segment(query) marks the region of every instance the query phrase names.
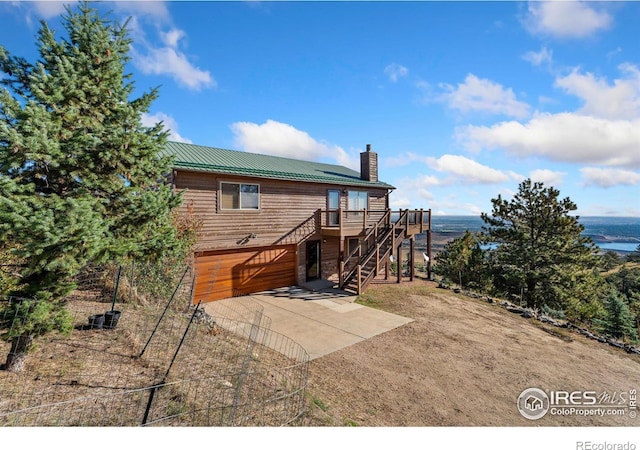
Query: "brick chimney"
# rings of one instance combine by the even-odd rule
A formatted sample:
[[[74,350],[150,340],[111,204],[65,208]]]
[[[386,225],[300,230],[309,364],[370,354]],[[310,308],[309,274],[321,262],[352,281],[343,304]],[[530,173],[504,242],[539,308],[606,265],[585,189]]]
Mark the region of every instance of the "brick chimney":
[[[377,153],[371,151],[371,145],[367,143],[366,148],[366,152],[362,152],[360,155],[361,167],[361,179],[363,180],[377,182],[378,180],[378,162]]]

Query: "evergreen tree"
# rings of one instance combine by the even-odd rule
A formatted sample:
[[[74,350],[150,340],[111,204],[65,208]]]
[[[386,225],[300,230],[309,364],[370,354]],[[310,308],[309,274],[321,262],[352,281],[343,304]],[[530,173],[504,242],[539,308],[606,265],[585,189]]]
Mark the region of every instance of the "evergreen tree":
[[[438,255],[433,269],[434,273],[442,277],[446,280],[457,283],[462,287],[468,287],[483,290],[487,283],[487,279],[485,271],[484,262],[483,251],[481,247],[479,237],[467,230],[463,236],[452,240],[446,244],[443,249]]]
[[[634,293],[640,293],[640,267],[635,267],[624,264],[616,271],[608,275],[606,279],[609,284],[613,286],[623,295],[629,299]]]
[[[637,327],[640,326],[640,267],[635,267],[632,265],[623,264],[617,271],[609,274],[606,278],[607,283],[620,294],[621,297],[626,300],[630,312],[634,318]]]
[[[508,295],[522,296],[529,308],[540,308],[545,305],[555,309],[562,309],[582,277],[598,266],[597,249],[590,239],[582,236],[583,226],[578,222],[578,218],[568,214],[578,208],[569,198],[559,199],[559,191],[551,187],[545,189],[544,184],[527,179],[520,184],[518,191],[509,202],[500,196],[492,200],[493,209],[491,215],[483,213],[481,217],[485,223],[484,229],[488,240],[496,245],[490,256],[494,285]]]
[[[622,339],[626,338],[632,341],[637,341],[637,331],[635,328],[635,319],[631,313],[627,304],[619,293],[612,289],[609,293],[604,305],[605,309],[604,319],[597,320],[597,323],[604,334],[615,339]]]
[[[134,87],[125,71],[130,43],[126,27],[105,20],[85,2],[75,12],[68,8],[63,21],[67,36],[57,41],[52,30],[43,21],[37,37],[39,60],[32,64],[23,58],[12,56],[0,45],[0,69],[5,75],[1,77],[0,102],[0,247],[10,248],[17,260],[22,261],[19,283],[0,315],[2,337],[13,344],[5,367],[9,370],[20,370],[34,337],[55,330],[69,330],[69,320],[63,298],[74,286],[72,277],[89,262],[110,260],[126,256],[158,255],[174,247],[176,236],[171,214],[180,201],[165,180],[171,169],[171,160],[161,156],[167,136],[161,123],[149,128],[142,126],[141,119],[159,93],[154,89],[130,101]]]
[[[616,252],[612,251],[607,251],[602,258],[602,270],[607,271],[615,268],[619,266],[622,261],[620,257]]]
[[[626,256],[626,261],[631,262],[640,262],[640,245],[638,245],[637,248]]]

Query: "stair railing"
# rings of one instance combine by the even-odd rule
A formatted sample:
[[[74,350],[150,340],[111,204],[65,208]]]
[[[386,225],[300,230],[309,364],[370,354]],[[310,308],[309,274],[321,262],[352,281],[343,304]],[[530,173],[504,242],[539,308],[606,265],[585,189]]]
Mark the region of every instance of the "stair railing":
[[[379,272],[381,262],[386,260],[397,246],[396,242],[404,240],[407,234],[408,226],[410,222],[409,210],[400,211],[399,219],[391,221],[391,210],[387,210],[374,226],[368,229],[360,244],[341,262],[340,273],[341,277],[340,284],[341,288],[349,284],[356,276],[357,284],[357,292],[360,293]],[[363,270],[375,256],[375,266],[373,270],[363,271]],[[363,243],[367,245],[369,251],[363,252]],[[384,246],[385,242],[389,244]]]
[[[349,283],[358,270],[358,266],[363,264],[361,263],[362,258],[368,256],[363,254],[363,243],[365,243],[370,250],[372,244],[376,243],[382,229],[383,230],[389,226],[390,220],[390,210],[386,210],[384,213],[373,226],[366,230],[365,236],[362,238],[362,242],[341,261],[340,273],[341,277],[340,284],[341,287]],[[365,217],[367,215],[365,210]]]

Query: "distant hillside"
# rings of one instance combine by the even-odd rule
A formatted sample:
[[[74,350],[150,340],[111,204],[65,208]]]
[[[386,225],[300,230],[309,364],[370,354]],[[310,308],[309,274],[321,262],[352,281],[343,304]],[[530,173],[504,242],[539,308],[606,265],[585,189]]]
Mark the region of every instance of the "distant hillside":
[[[602,250],[612,250],[624,254],[635,250],[640,243],[640,217],[593,217],[581,217],[580,222],[585,228],[583,235],[590,237]],[[432,248],[434,252],[440,251],[447,242],[463,235],[466,230],[473,232],[480,232],[484,223],[479,216],[432,216]],[[426,248],[426,234],[416,236],[416,245],[421,249]]]

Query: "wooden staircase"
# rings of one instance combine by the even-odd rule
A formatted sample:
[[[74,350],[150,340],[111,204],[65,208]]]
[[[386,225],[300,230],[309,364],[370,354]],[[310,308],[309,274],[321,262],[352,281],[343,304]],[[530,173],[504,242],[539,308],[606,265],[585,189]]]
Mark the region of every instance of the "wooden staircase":
[[[415,232],[415,217],[409,216],[416,213],[409,210],[400,211],[398,219],[392,217],[392,212],[389,210],[379,219],[377,223],[366,231],[357,248],[345,257],[340,264],[340,278],[339,285],[341,289],[360,294],[379,273],[384,268],[388,268],[391,261],[391,256],[399,253],[399,249],[405,239],[410,238]]]

